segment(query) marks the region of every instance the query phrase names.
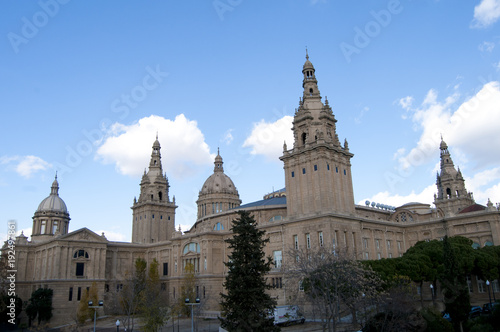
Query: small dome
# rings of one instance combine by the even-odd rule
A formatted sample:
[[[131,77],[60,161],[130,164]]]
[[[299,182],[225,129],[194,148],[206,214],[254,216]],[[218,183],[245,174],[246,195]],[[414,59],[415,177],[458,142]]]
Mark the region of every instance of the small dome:
[[[308,69],[313,69],[314,71],[314,67],[313,64],[309,61],[309,57],[306,49],[306,61],[303,66],[303,70],[307,68]]]
[[[40,203],[36,212],[57,212],[68,213],[68,211],[65,202],[59,197],[58,192],[59,187],[57,179],[57,175],[51,186],[51,194]]]
[[[445,144],[444,140],[441,140],[440,147],[441,150],[446,150],[448,147],[446,143]]]

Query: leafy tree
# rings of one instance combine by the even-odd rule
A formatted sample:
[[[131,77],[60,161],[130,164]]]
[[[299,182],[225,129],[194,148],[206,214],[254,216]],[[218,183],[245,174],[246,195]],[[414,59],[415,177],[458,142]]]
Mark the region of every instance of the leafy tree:
[[[144,294],[144,290],[146,286],[146,278],[147,262],[142,258],[137,258],[134,265],[135,269],[134,273],[131,276],[129,272],[129,279],[125,283],[120,293],[120,304],[126,316],[125,322],[127,330],[132,331],[134,327],[134,316],[138,313]]]
[[[266,258],[263,249],[269,239],[264,239],[265,231],[258,230],[254,218],[246,211],[239,211],[239,218],[232,222],[233,237],[226,240],[231,250],[229,261],[224,264],[229,268],[224,284],[227,294],[221,294],[222,300],[221,304],[223,316],[220,320],[223,328],[229,331],[280,331],[279,327],[273,325],[274,319],[269,314],[276,307],[276,301],[265,291],[272,287],[266,283],[265,275],[271,270],[271,257]]]
[[[53,290],[46,288],[39,288],[32,293],[29,302],[28,306],[26,308],[26,312],[28,316],[30,324],[31,326],[31,321],[38,317],[38,325],[43,321],[49,321],[52,316],[52,311],[53,309],[52,304]]]
[[[190,317],[191,313],[191,308],[185,305],[185,299],[190,299],[190,301],[194,301],[196,296],[195,289],[195,272],[194,265],[190,263],[187,263],[184,269],[183,282],[181,288],[181,293],[178,299],[177,304],[177,308],[176,308],[178,312],[185,316]]]
[[[355,259],[345,251],[338,251],[333,252],[322,247],[316,250],[310,249],[306,251],[294,250],[289,254],[293,263],[287,273],[290,285],[294,280],[299,286],[295,288],[302,290],[306,301],[311,304],[315,313],[319,315],[323,323],[323,330],[336,331],[341,308],[348,308],[353,316],[353,321],[356,321],[356,312],[362,309],[358,306],[367,302],[377,301],[382,282],[373,270]]]
[[[144,292],[141,303],[141,311],[145,322],[144,331],[149,331],[156,332],[165,324],[168,319],[168,315],[167,314],[168,310],[164,303],[165,302],[162,296],[160,278],[158,269],[159,263],[153,258],[148,271],[148,276],[145,285]]]
[[[0,324],[9,324],[5,326],[13,327],[11,323],[7,322],[12,319],[8,314],[11,312],[11,308],[7,307],[14,303],[14,310],[16,319],[15,324],[17,324],[20,318],[20,315],[23,309],[23,302],[21,298],[16,295],[14,296],[9,296],[8,293],[0,294]],[[12,297],[14,300],[14,302],[11,302]]]
[[[89,289],[84,291],[83,295],[80,301],[76,316],[78,324],[82,324],[88,319],[94,319],[94,310],[97,317],[100,313],[93,308],[89,308],[88,302],[91,301],[93,302],[93,306],[98,306],[98,293],[97,286],[94,281]]]

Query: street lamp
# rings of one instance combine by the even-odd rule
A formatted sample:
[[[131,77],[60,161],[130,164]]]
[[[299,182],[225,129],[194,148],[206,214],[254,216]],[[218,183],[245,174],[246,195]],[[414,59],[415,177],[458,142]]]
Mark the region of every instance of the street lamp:
[[[88,307],[94,309],[94,327],[93,331],[95,332],[96,330],[96,310],[101,307],[103,307],[103,302],[101,299],[99,302],[98,300],[98,305],[96,306],[93,305],[93,301],[88,301]]]
[[[488,288],[489,299],[489,303],[490,304],[489,306],[490,312],[491,314],[493,307],[492,309],[491,297],[490,288],[490,284],[489,280],[486,280],[486,284]]]
[[[435,306],[434,291],[434,286],[432,283],[430,284],[431,294],[433,305],[434,306]]]
[[[116,322],[117,332],[119,332],[120,321],[118,319]]]
[[[198,298],[195,299],[195,303],[190,303],[190,299],[188,298],[185,299],[185,304],[191,306],[191,331],[194,332],[194,321],[193,310],[193,306],[198,305],[200,305],[200,299]]]

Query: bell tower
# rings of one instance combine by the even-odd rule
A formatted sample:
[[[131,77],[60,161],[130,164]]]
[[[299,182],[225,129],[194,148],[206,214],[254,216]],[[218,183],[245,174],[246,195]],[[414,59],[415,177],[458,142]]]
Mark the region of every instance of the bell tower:
[[[459,168],[456,170],[447,146],[443,139],[441,139],[440,148],[440,156],[441,160],[440,165],[440,173],[438,171],[436,183],[438,192],[435,196],[434,204],[446,215],[458,213],[461,210],[471,205],[475,204],[472,193],[467,191],[465,187],[465,181]]]
[[[342,147],[336,132],[336,119],[326,97],[324,104],[318,88],[314,65],[310,61],[306,50],[306,61],[303,66],[303,95],[295,112],[292,129],[294,136],[293,148],[288,151],[286,141],[283,148],[283,156],[279,158],[284,162],[285,178],[287,197],[287,214],[290,219],[299,218],[303,216],[333,213],[344,214],[354,214],[354,200],[350,159],[354,156],[349,151],[347,140]]]
[[[160,144],[157,136],[153,146],[148,172],[144,171],[140,185],[140,192],[139,199],[134,198],[133,206],[131,207],[133,211],[133,220],[132,243],[153,243],[170,240],[175,230],[175,210],[177,207],[175,204],[175,196],[170,202],[169,193],[169,185],[168,180],[162,169],[160,149]]]

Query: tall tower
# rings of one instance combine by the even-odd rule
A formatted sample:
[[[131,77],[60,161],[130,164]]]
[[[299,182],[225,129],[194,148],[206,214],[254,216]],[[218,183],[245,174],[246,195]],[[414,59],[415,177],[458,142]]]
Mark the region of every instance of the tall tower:
[[[133,213],[132,243],[153,243],[163,241],[170,240],[175,229],[175,210],[177,207],[175,204],[175,196],[172,202],[169,197],[169,185],[167,177],[163,173],[161,162],[160,145],[157,136],[152,148],[151,158],[148,172],[144,171],[140,185],[140,192],[139,199],[134,198],[134,202],[132,207]]]
[[[472,193],[467,191],[465,187],[465,182],[460,169],[456,170],[446,144],[442,138],[440,145],[440,156],[441,160],[440,165],[440,174],[438,171],[436,183],[438,192],[435,196],[434,204],[446,215],[458,213],[461,210],[471,205],[475,204]]]
[[[56,175],[51,187],[51,194],[43,200],[39,205],[33,217],[32,242],[42,242],[53,238],[54,236],[67,234],[68,232],[70,217],[65,203],[59,196],[59,186]]]
[[[354,155],[349,152],[347,140],[342,147],[336,133],[336,120],[326,98],[324,103],[322,102],[315,75],[315,70],[306,51],[306,61],[303,66],[303,96],[295,113],[293,124],[294,142],[293,149],[287,150],[286,141],[283,148],[283,156],[279,158],[284,162],[285,178],[287,197],[287,214],[290,219],[300,218],[302,216],[333,213],[354,214],[354,200],[350,160]]]

